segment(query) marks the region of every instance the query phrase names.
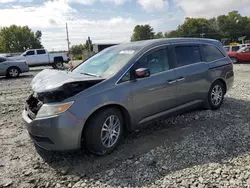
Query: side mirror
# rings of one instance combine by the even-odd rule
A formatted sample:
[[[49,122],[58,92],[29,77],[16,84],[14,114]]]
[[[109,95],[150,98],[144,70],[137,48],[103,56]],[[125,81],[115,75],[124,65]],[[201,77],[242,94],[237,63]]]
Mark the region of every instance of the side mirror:
[[[150,70],[147,68],[140,68],[135,70],[136,74],[137,79],[138,78],[143,78],[151,76],[150,75]]]

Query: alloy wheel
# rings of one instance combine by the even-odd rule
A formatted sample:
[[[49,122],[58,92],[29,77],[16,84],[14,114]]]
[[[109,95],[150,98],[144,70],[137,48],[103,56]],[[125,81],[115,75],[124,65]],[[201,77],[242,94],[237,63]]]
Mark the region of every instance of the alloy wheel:
[[[120,135],[121,123],[118,117],[114,115],[110,115],[105,121],[102,127],[101,134],[101,139],[103,146],[104,146],[108,148],[112,147],[117,141]]]
[[[219,85],[215,85],[212,90],[211,95],[211,100],[213,104],[214,105],[216,106],[220,104],[222,100],[223,96],[223,90],[221,86]]]

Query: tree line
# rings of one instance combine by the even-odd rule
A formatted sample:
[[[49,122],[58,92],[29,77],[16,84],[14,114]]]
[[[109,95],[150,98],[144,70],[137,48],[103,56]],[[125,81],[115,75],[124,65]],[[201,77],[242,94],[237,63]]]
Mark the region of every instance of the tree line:
[[[149,25],[139,25],[135,26],[131,39],[131,41],[145,40],[150,39],[164,38],[181,37],[200,37],[216,39],[221,41],[225,44],[232,42],[241,42],[237,40],[240,37],[246,36],[246,40],[250,40],[250,18],[242,15],[237,11],[233,11],[225,15],[221,15],[215,18],[208,19],[204,18],[193,18],[187,17],[183,24],[179,25],[176,30],[171,31],[167,32],[159,32],[155,33],[153,28]],[[38,30],[39,31],[34,32],[27,26],[22,26],[12,25],[8,27],[0,27],[0,53],[7,53],[22,52],[28,49],[35,48],[43,48],[41,42],[42,32]],[[80,59],[83,50],[88,50],[89,46],[93,49],[93,44],[89,45],[87,44],[74,45],[70,48],[71,53],[75,58]]]
[[[39,31],[34,32],[27,26],[22,26],[12,25],[8,27],[1,27],[0,30],[0,53],[6,53],[23,52],[27,50],[27,49],[36,48],[43,48],[42,44],[41,43],[42,32],[38,30]]]
[[[183,24],[179,25],[177,29],[172,31],[166,32],[165,33],[161,32],[155,33],[150,25],[138,25],[134,28],[132,38],[131,36],[131,41],[145,40],[150,39],[164,38],[183,37],[200,37],[216,39],[221,41],[226,44],[233,42],[239,42],[238,39],[240,37],[246,36],[246,39],[250,40],[250,17],[243,16],[236,11],[232,11],[225,15],[221,15],[215,18],[208,19],[204,18],[194,18],[186,17]]]

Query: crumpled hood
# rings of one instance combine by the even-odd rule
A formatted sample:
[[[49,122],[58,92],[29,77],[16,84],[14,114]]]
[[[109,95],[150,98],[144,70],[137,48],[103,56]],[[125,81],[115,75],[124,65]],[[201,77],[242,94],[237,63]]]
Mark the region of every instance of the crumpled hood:
[[[54,89],[58,88],[67,83],[82,82],[87,81],[85,82],[92,81],[100,81],[105,80],[102,78],[89,76],[71,72],[69,71],[63,71],[46,69],[42,71],[35,76],[31,83],[31,86],[34,91],[38,93],[46,92],[56,90]]]

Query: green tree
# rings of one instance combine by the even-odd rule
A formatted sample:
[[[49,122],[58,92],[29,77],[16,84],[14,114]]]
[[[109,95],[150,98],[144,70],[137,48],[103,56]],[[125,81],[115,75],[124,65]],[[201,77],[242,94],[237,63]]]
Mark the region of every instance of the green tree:
[[[155,34],[154,38],[157,39],[164,38],[164,34],[161,32],[159,32]]]
[[[154,38],[154,34],[153,29],[150,25],[138,25],[134,28],[133,33],[133,34],[131,38],[131,41],[136,41],[143,40],[152,39]]]
[[[41,43],[42,32],[41,31],[37,31],[35,34],[28,26],[20,26],[12,25],[8,27],[2,27],[0,30],[0,50],[1,48],[3,52],[22,52],[28,49],[35,48],[41,48],[43,47]]]
[[[70,50],[71,54],[74,56],[75,55],[82,54],[83,50],[85,50],[85,45],[81,44],[79,45],[73,45]]]
[[[174,31],[167,32],[163,35],[167,38],[169,38],[180,37],[181,35],[179,31],[177,30],[172,30]]]
[[[244,17],[239,14],[238,11],[231,11],[233,12],[229,12],[228,15],[222,15],[217,18],[217,20],[219,27],[219,31],[223,37],[232,39],[230,40],[232,41],[237,41],[239,37],[244,36],[249,36],[250,22],[249,18],[248,17]]]

